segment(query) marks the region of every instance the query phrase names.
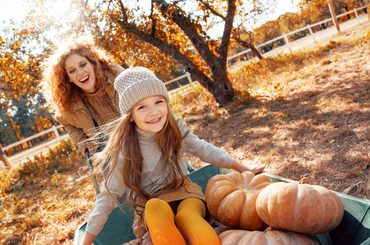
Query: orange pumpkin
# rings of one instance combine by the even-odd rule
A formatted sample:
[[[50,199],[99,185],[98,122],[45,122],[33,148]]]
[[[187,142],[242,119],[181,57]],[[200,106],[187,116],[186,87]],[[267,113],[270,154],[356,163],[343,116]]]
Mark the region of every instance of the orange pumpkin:
[[[305,185],[305,180],[298,183],[274,183],[265,188],[259,195],[257,199],[256,206],[257,211],[261,219],[268,225],[278,229],[282,229],[309,234],[319,234],[329,232],[339,225],[344,215],[344,207],[339,197],[333,192],[324,187],[316,185]]]
[[[279,245],[319,245],[320,243],[315,240],[310,238],[304,234],[286,231],[280,230],[276,230],[264,232],[260,231],[233,230],[228,230],[223,232],[219,235],[219,239],[222,245],[266,245],[270,244]]]
[[[263,174],[256,175],[252,172],[248,171],[241,173],[235,171],[231,171],[224,175],[216,175],[209,179],[206,189],[205,196],[208,209],[212,217],[217,221],[227,226],[235,228],[237,227],[248,230],[256,230],[261,229],[264,224],[257,214],[255,206],[256,199],[258,195],[262,190],[262,189],[271,184],[270,180]]]

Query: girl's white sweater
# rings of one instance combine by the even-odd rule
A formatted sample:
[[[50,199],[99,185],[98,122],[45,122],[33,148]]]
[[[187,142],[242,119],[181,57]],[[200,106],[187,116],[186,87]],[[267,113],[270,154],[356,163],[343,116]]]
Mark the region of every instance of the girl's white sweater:
[[[165,177],[168,173],[168,168],[164,168],[164,157],[159,150],[155,141],[155,133],[144,131],[136,127],[136,129],[144,161],[143,176],[147,177],[142,179],[142,187],[150,196],[172,182],[172,177],[167,176],[167,182]],[[86,231],[94,235],[98,235],[103,228],[110,214],[115,206],[115,200],[126,192],[126,187],[122,179],[123,165],[123,156],[121,151],[118,162],[111,178],[108,182],[108,187],[114,198],[114,200],[109,194],[103,182],[102,191],[98,196],[95,202],[95,207],[88,218]],[[203,161],[222,168],[231,168],[234,160],[228,153],[199,138],[186,128],[186,124],[176,117],[178,125],[183,136],[187,134],[181,144],[181,151],[186,152],[198,157]],[[181,159],[181,165],[183,173],[187,176],[187,167],[185,159]]]

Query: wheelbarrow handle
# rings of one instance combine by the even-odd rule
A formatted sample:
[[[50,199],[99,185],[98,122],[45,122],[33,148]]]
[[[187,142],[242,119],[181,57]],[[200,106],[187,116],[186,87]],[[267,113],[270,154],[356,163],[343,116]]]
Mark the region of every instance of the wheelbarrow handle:
[[[85,150],[85,154],[88,159],[90,156],[89,150],[87,147]]]
[[[100,193],[100,192],[97,187],[97,183],[96,178],[93,172],[94,172],[93,169],[92,163],[91,163],[89,150],[86,147],[85,152],[85,153],[88,164],[90,171],[90,172],[93,176],[95,190],[97,195]]]

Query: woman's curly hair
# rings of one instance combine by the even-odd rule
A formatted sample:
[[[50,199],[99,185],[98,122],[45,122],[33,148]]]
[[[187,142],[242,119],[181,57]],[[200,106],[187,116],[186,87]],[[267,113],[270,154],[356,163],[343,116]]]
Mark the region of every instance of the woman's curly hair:
[[[71,111],[72,105],[75,102],[80,98],[85,98],[85,95],[81,88],[80,88],[73,83],[69,82],[69,78],[65,68],[65,60],[71,55],[76,54],[85,58],[93,65],[96,79],[95,90],[101,86],[114,86],[109,83],[107,78],[102,71],[105,71],[113,73],[112,69],[116,64],[113,58],[109,57],[106,52],[96,47],[94,43],[84,39],[79,38],[77,39],[72,39],[59,44],[55,53],[42,62],[43,73],[43,77],[39,85],[45,98],[50,104],[52,111],[56,112],[59,111]]]

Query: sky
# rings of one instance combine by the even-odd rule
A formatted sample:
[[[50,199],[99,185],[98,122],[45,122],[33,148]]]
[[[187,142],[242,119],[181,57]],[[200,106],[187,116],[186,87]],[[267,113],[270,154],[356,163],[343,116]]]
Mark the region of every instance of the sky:
[[[22,20],[24,18],[27,11],[27,2],[22,0],[0,0],[0,21],[13,19],[13,21],[17,22]],[[22,3],[25,2],[24,4]]]

